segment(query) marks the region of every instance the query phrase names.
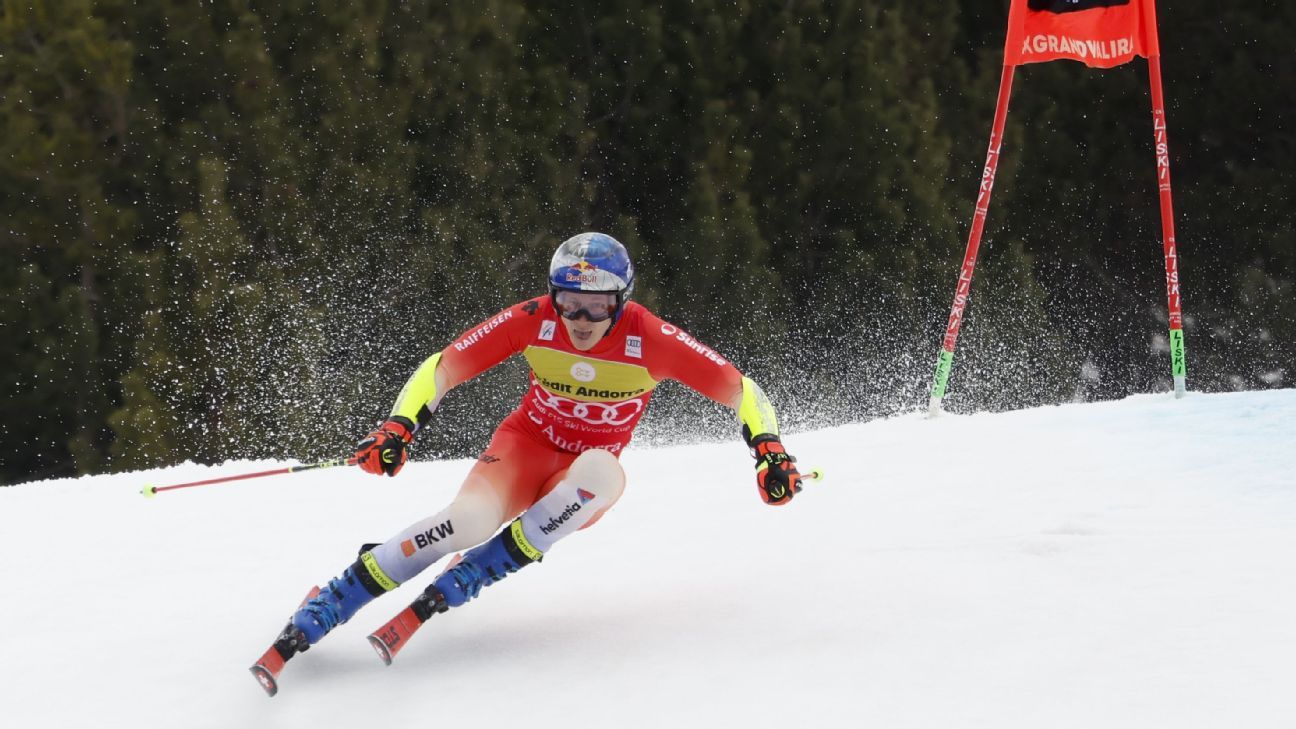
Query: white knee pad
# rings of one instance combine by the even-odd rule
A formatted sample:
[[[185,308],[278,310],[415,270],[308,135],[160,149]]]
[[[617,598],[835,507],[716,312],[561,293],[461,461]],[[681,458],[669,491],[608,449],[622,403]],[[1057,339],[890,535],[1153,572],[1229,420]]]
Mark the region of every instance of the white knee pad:
[[[467,549],[487,540],[493,535],[505,518],[497,501],[482,495],[461,494],[441,512],[408,527],[372,551],[379,567],[395,582],[402,584],[448,554]]]
[[[537,550],[545,552],[560,539],[588,524],[592,518],[616,502],[624,490],[625,479],[624,472],[616,458],[605,450],[593,449],[582,454],[572,463],[564,479],[547,495],[520,516],[522,530],[528,542]]]
[[[604,449],[592,449],[583,453],[572,463],[564,480],[606,499],[611,503],[619,499],[624,489],[625,474],[617,458]]]

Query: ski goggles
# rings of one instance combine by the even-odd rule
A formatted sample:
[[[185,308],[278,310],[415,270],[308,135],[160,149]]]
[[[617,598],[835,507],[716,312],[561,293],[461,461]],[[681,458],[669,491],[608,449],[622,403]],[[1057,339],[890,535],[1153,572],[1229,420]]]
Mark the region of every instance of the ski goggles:
[[[554,292],[552,298],[555,308],[562,317],[573,320],[583,317],[594,323],[605,321],[613,317],[619,308],[618,296],[614,293],[600,292],[582,292],[558,289]]]

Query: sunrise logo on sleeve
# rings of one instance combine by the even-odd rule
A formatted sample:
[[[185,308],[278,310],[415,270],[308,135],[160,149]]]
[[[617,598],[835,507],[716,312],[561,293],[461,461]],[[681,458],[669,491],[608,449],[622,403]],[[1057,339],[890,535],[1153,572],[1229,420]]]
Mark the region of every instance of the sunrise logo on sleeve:
[[[1062,59],[1075,60],[1092,67],[1107,68],[1123,64],[1138,56],[1159,56],[1154,1],[1150,0],[1012,0],[1005,51],[1005,65],[1017,65]]]

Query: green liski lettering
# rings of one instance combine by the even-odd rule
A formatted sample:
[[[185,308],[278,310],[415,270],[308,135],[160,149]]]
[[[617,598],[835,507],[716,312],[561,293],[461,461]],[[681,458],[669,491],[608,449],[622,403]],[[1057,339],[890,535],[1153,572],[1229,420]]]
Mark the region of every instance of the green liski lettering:
[[[933,388],[931,392],[931,397],[939,399],[944,397],[949,377],[952,369],[953,353],[949,351],[942,350],[938,358],[938,362],[936,370]]]
[[[1172,375],[1176,377],[1186,377],[1186,358],[1184,334],[1182,329],[1170,329],[1170,349],[1172,361]]]

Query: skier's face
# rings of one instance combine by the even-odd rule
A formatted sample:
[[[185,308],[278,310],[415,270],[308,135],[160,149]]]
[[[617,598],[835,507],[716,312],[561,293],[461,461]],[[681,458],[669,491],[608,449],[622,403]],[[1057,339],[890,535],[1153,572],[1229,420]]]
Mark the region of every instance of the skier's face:
[[[612,326],[614,316],[618,307],[618,302],[615,294],[604,292],[582,292],[566,290],[555,291],[552,299],[556,309],[561,315],[561,319],[573,344],[578,350],[587,351],[597,344]]]
[[[561,320],[574,347],[581,351],[586,351],[594,347],[605,335],[611,327],[614,322],[610,319],[592,323],[583,317],[575,320],[563,317]]]

